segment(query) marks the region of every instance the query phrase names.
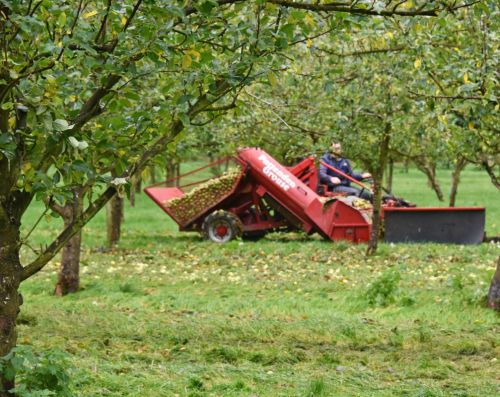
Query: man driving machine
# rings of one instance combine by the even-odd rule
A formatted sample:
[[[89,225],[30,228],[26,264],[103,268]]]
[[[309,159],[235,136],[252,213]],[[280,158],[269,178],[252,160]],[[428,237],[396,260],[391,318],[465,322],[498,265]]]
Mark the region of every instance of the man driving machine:
[[[365,189],[361,189],[351,186],[351,181],[346,178],[342,175],[322,164],[320,164],[319,177],[320,183],[328,186],[328,190],[333,192],[346,193],[349,195],[354,195],[362,198],[366,200],[372,201],[372,194]],[[334,141],[331,146],[330,151],[324,154],[321,161],[331,166],[345,174],[359,181],[366,179],[371,178],[371,174],[367,172],[361,173],[362,174],[354,172],[348,159],[342,157],[342,145],[338,142]]]

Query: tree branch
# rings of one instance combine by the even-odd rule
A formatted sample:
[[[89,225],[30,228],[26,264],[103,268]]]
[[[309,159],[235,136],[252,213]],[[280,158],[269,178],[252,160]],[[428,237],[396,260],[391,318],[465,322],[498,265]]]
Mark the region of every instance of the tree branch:
[[[317,12],[323,11],[324,12],[344,12],[354,14],[381,16],[391,16],[395,15],[404,16],[437,16],[441,9],[437,8],[429,9],[417,9],[410,11],[399,11],[397,9],[388,10],[386,9],[378,11],[373,8],[361,8],[356,6],[357,2],[346,3],[346,2],[329,3],[325,4],[299,2],[284,0],[267,0],[267,3],[275,4],[280,6]]]
[[[326,49],[327,48],[316,47],[317,50],[324,52],[330,55],[341,57],[351,57],[367,55],[375,54],[380,53],[399,52],[403,51],[408,48],[405,46],[397,46],[397,47],[378,49],[363,50],[344,53],[339,53]]]
[[[430,76],[433,81],[441,91],[442,92],[443,92],[446,96],[447,92],[435,75],[431,70],[428,70],[427,72],[429,76]]]
[[[127,19],[125,24],[123,28],[123,32],[125,32],[128,28],[130,25],[132,20],[136,14],[143,0],[138,0],[133,9],[131,14]]]
[[[82,107],[79,113],[73,121],[74,127],[72,127],[76,130],[80,129],[84,124],[97,115],[101,113],[100,106],[100,101],[104,96],[108,94],[118,81],[120,81],[121,77],[120,75],[110,74],[103,85],[95,90],[91,97],[88,99]]]
[[[411,94],[410,97],[415,98],[423,97],[424,98],[445,99],[452,100],[450,101],[459,100],[479,100],[481,101],[486,100],[491,103],[498,103],[495,101],[493,101],[481,96],[465,96],[455,95],[457,96],[449,95],[431,95],[420,93],[410,90],[407,91]]]
[[[40,271],[66,244],[78,231],[96,215],[117,192],[116,186],[109,186],[83,213],[62,231],[59,235],[45,250],[42,254],[31,263],[24,267],[21,276],[21,280],[23,281]],[[123,178],[130,178],[140,173],[144,168],[149,160],[161,153],[165,148],[168,143],[175,139],[178,134],[185,128],[179,119],[174,119],[165,133],[156,140],[148,149],[144,151],[140,158],[133,164],[120,176]],[[227,90],[232,88],[228,81],[223,79],[218,82],[215,91],[209,93],[213,99],[208,99],[208,93],[201,94],[195,103],[188,112],[187,116],[191,119],[207,108],[211,106],[225,94]]]
[[[496,188],[500,190],[500,183],[499,176],[498,178],[494,171],[494,166],[491,166],[487,160],[484,160],[481,164],[484,168],[490,177],[491,181]]]
[[[48,208],[47,206],[38,219],[32,227],[28,232],[22,239],[21,237],[21,244],[23,244],[27,241],[29,237],[36,228],[40,222],[49,210],[49,206]]]
[[[331,28],[325,31],[312,36],[309,36],[305,38],[290,43],[290,47],[291,46],[301,43],[307,42],[308,40],[312,40],[327,34],[333,31],[336,27],[335,28]]]
[[[245,0],[217,0],[217,2],[219,6],[228,5],[232,4],[247,1]],[[197,13],[198,11],[195,7],[189,6],[184,9],[186,17],[192,14]]]
[[[297,129],[302,132],[309,134],[312,137],[318,135],[327,135],[327,133],[323,131],[313,130],[306,128],[303,127],[299,125],[289,122],[288,123],[289,125]]]
[[[100,197],[93,202],[81,216],[69,225],[63,231],[44,251],[37,259],[22,269],[21,281],[23,281],[36,273],[44,267],[66,244],[90,219],[116,194],[116,187],[110,185]]]
[[[282,123],[292,131],[293,131],[293,129],[278,113],[273,110],[273,105],[270,103],[248,92],[244,91],[245,94],[249,96],[266,105],[267,105],[267,108],[266,109],[270,110]]]
[[[106,9],[105,14],[101,22],[101,25],[99,30],[95,37],[94,42],[97,43],[100,41],[104,42],[105,41],[106,33],[106,27],[109,14],[112,2],[112,0],[107,0],[107,5]],[[102,35],[102,39],[101,41],[101,37]]]

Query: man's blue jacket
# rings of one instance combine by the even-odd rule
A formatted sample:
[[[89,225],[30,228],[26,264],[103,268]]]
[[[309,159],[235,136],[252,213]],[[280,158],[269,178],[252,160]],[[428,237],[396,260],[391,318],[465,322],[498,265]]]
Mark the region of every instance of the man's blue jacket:
[[[331,153],[325,153],[320,160],[332,166],[346,174],[357,180],[362,180],[362,175],[354,172],[350,163],[347,159],[343,158],[337,160],[333,157]],[[350,186],[351,182],[346,178],[337,173],[332,170],[321,164],[320,163],[319,176],[320,183],[324,184],[331,185],[330,178],[333,177],[338,177],[341,181],[341,186]]]

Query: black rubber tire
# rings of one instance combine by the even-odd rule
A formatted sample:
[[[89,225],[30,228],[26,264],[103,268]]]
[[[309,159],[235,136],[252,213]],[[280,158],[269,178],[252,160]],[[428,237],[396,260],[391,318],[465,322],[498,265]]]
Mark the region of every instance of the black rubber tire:
[[[217,210],[206,217],[202,225],[202,236],[206,239],[218,243],[224,243],[232,240],[242,235],[243,229],[240,219],[234,214],[230,212],[222,210]],[[223,234],[219,231],[221,230],[226,230]],[[220,228],[218,231],[217,228]]]

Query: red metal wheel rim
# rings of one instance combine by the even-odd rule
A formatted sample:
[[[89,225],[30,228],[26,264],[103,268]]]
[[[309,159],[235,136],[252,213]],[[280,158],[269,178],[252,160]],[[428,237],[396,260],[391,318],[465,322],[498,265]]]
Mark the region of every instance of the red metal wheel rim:
[[[220,224],[215,227],[215,233],[218,237],[222,238],[226,236],[227,235],[229,230],[227,226],[223,224]]]

